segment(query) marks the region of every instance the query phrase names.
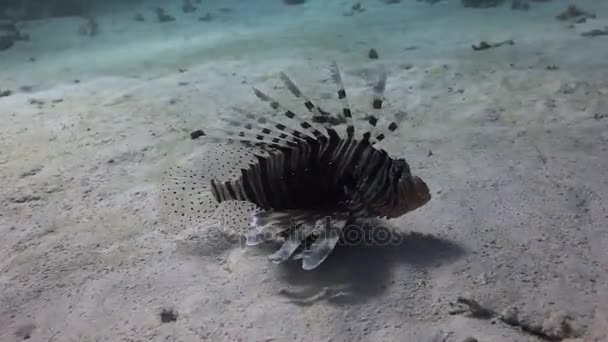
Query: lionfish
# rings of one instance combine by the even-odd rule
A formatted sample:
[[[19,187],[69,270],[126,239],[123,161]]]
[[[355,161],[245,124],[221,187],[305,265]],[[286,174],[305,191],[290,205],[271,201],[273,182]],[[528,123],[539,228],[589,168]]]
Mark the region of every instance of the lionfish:
[[[202,221],[209,214],[217,215],[221,211],[231,221],[223,223],[237,225],[236,213],[245,211],[246,237],[247,245],[251,246],[270,241],[279,242],[280,248],[269,257],[273,262],[278,263],[291,259],[302,260],[302,269],[313,270],[328,257],[342,236],[346,226],[360,219],[386,219],[397,218],[426,204],[431,198],[428,187],[422,179],[412,174],[405,159],[391,157],[376,144],[398,131],[398,124],[394,120],[381,128],[379,124],[388,74],[383,70],[372,88],[371,113],[367,114],[361,135],[357,133],[340,71],[336,62],[332,62],[329,67],[331,79],[337,88],[337,97],[342,108],[341,113],[333,114],[314,104],[286,74],[281,72],[280,77],[287,89],[313,116],[309,119],[297,114],[257,88],[253,88],[256,97],[268,104],[274,115],[257,115],[243,109],[232,107],[233,115],[219,117],[227,126],[211,130],[196,130],[191,133],[191,139],[203,138],[206,145],[213,144],[215,148],[189,159],[189,164],[170,168],[161,190],[161,201],[168,216],[178,224],[187,225]]]

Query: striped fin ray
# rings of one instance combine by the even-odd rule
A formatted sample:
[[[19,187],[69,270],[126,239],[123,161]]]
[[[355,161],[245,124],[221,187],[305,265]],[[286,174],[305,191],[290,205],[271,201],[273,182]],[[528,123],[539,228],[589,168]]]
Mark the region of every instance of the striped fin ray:
[[[254,87],[253,89],[255,94],[258,98],[264,102],[268,103],[271,109],[289,119],[296,123],[302,128],[312,134],[313,139],[327,138],[327,135],[317,129],[314,125],[300,117],[292,111],[284,107],[276,100]]]
[[[287,222],[290,217],[290,213],[283,211],[279,212],[273,210],[261,211],[252,216],[251,227],[246,237],[246,243],[250,246],[254,246],[264,242],[276,239],[279,233],[287,229],[284,224],[277,224],[280,222]]]
[[[284,237],[280,248],[268,258],[275,263],[281,263],[290,259],[297,260],[302,259],[302,269],[307,270],[312,270],[322,263],[334,249],[341,236],[348,219],[345,213],[326,215],[320,213],[303,210],[297,210],[275,211],[274,210],[253,213],[252,228],[247,237],[247,245],[257,245],[266,241],[276,241],[278,237]]]
[[[234,144],[238,142],[244,145],[248,146],[269,147],[271,148],[286,147],[290,145],[284,141],[273,141],[272,138],[259,134],[249,133],[242,131],[237,131],[224,128],[214,128],[212,132],[204,132],[198,135],[208,142],[215,143]],[[202,132],[200,130],[196,132]]]
[[[377,126],[380,119],[383,113],[382,108],[384,100],[384,94],[386,87],[387,78],[387,74],[385,70],[381,70],[379,78],[372,88],[372,92],[371,107],[372,111],[368,115],[366,119],[368,126],[367,131],[363,134],[363,138],[373,144],[377,143],[377,136],[380,134]]]
[[[348,140],[354,138],[355,130],[352,118],[352,112],[349,104],[347,98],[346,90],[345,89],[340,71],[337,62],[333,61],[330,64],[330,72],[331,78],[334,83],[337,87],[337,95],[341,102],[343,109],[343,113],[342,114],[346,120],[347,127],[346,131]]]
[[[374,137],[374,141],[372,142],[372,146],[373,145],[384,140],[388,137],[396,134],[399,128],[399,124],[395,121],[391,121],[384,129],[380,130],[378,134]]]
[[[237,142],[249,146],[266,146],[272,148],[293,146],[306,140],[306,136],[301,132],[288,128],[284,125],[278,123],[273,127],[268,125],[266,119],[262,117],[258,117],[237,108],[232,108],[237,115],[237,118],[224,114],[219,115],[219,120],[227,125],[215,127],[207,131],[198,130],[191,133],[192,139],[197,139],[201,137],[208,142],[233,144]]]
[[[297,227],[302,224],[302,220],[306,221],[307,215],[312,215],[312,217],[316,217],[315,213],[311,213],[307,211],[299,210],[285,210],[283,211],[269,210],[253,213],[251,223],[252,228],[247,238],[247,243],[251,245],[256,245],[262,242],[275,240],[279,237],[285,238],[289,233],[294,231]],[[289,247],[290,253],[285,257],[288,258],[296,250]],[[287,246],[281,253],[286,253]]]
[[[298,130],[290,128],[283,124],[277,121],[267,117],[261,116],[257,116],[242,109],[237,107],[230,107],[239,118],[248,122],[249,123],[258,125],[260,127],[267,128],[277,132],[276,133],[282,138],[286,138],[290,136],[292,141],[297,142],[302,142],[307,141],[307,138],[312,138],[312,137]]]
[[[304,105],[308,111],[313,114],[313,122],[316,118],[320,124],[327,129],[331,129],[332,125],[330,121],[330,113],[326,112],[320,107],[314,104],[297,86],[283,71],[280,74],[281,79],[290,92],[297,98],[300,99],[300,98],[304,100]]]
[[[267,141],[285,147],[291,144],[296,144],[301,141],[294,137],[284,133],[279,133],[269,128],[254,122],[245,122],[232,118],[224,116],[220,116],[220,120],[227,123],[232,127],[241,129],[238,132],[233,129],[229,130],[225,128],[220,129],[225,133],[231,136],[236,134],[241,137],[247,137],[253,140],[251,142],[259,142],[266,143]]]
[[[371,101],[372,113],[368,116],[367,121],[371,128],[369,132],[369,140],[371,145],[374,145],[379,142],[396,133],[399,127],[398,123],[396,121],[392,121],[387,124],[383,125],[384,127],[380,128],[380,123],[386,122],[383,110],[383,106],[385,98],[386,83],[388,76],[386,70],[383,69],[380,73],[378,81],[374,85],[372,89],[373,92]]]
[[[326,217],[322,225],[320,233],[308,248],[304,249],[302,256],[302,268],[305,270],[310,270],[314,269],[322,263],[334,249],[340,238],[348,220],[344,217],[336,217],[332,222],[330,217]]]
[[[269,256],[269,259],[275,263],[281,263],[287,261],[305,241],[308,238],[315,232],[316,226],[311,224],[304,223],[295,227],[288,235],[278,251]]]

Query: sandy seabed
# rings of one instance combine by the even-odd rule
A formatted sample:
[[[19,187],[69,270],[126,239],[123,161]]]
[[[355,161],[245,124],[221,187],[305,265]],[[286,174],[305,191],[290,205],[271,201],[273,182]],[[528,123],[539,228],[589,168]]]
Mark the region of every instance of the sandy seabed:
[[[80,18],[68,18],[31,22],[23,29],[32,38],[0,53],[0,90],[11,89],[14,94],[0,98],[0,239],[0,341],[426,341],[462,341],[471,336],[480,341],[608,341],[608,57],[608,37],[583,37],[579,33],[608,25],[608,5],[602,1],[577,1],[579,6],[598,15],[596,19],[571,26],[554,18],[570,3],[558,0],[536,4],[528,11],[512,11],[507,7],[482,10],[464,9],[457,0],[431,4],[409,1],[388,6],[378,1],[362,1],[365,12],[343,17],[351,3],[312,1],[299,7],[279,3],[224,1],[192,15],[167,5],[176,22],[157,23],[149,5],[99,16],[100,35],[90,38],[77,34]],[[253,85],[271,92],[280,91],[278,73],[285,70],[309,96],[331,105],[333,88],[326,81],[328,60],[335,59],[342,67],[352,106],[365,111],[369,78],[381,64],[388,70],[387,111],[408,113],[399,137],[386,145],[387,151],[403,156],[431,187],[433,200],[421,209],[389,223],[405,237],[399,245],[340,247],[317,271],[303,272],[297,263],[278,266],[268,262],[266,249],[245,248],[227,239],[217,240],[207,227],[172,229],[160,224],[153,209],[156,199],[158,174],[197,147],[189,138],[190,131],[208,125],[225,106],[236,105],[264,111],[249,89]],[[458,310],[458,297],[474,300],[490,313],[475,311]],[[471,44],[510,40],[516,44],[475,52]],[[207,10],[215,15],[210,22],[196,20]],[[381,58],[369,60],[368,49],[375,48]],[[136,12],[144,14],[144,23],[132,20]]]

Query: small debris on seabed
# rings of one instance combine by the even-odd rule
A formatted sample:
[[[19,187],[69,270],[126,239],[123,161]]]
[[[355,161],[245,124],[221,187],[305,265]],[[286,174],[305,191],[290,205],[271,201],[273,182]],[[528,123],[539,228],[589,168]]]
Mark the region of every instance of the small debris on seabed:
[[[556,17],[557,20],[564,21],[574,20],[578,23],[583,22],[590,17],[591,19],[596,18],[595,14],[587,12],[581,9],[574,5],[570,5],[568,8],[558,15]]]
[[[608,26],[603,29],[595,29],[581,33],[581,36],[588,37],[592,37],[599,36],[608,35]]]
[[[36,99],[29,99],[28,103],[34,105],[42,106],[46,103],[42,100]]]
[[[193,140],[197,139],[202,136],[206,136],[205,135],[204,131],[199,129],[199,130],[194,131],[190,133],[191,140]]]
[[[13,19],[8,19],[0,18],[0,51],[5,50],[10,48],[18,41],[29,41],[29,35],[22,34],[17,27],[16,23]]]
[[[378,59],[379,57],[377,50],[373,48],[371,48],[368,53],[368,57],[371,59]]]
[[[315,292],[306,291],[302,292],[294,292],[288,289],[284,288],[279,291],[280,295],[286,298],[292,303],[301,306],[308,306],[312,305],[317,302],[324,300],[328,300],[338,298],[338,297],[349,296],[349,291],[342,287],[338,286],[334,287],[329,287],[327,286],[322,288]]]
[[[16,337],[23,340],[27,340],[31,338],[31,334],[32,334],[36,327],[33,323],[30,323],[19,326],[16,331],[15,334]]]
[[[198,21],[205,22],[207,22],[213,20],[213,17],[211,13],[207,12],[204,16],[198,18]]]
[[[78,32],[81,35],[90,37],[94,37],[98,35],[100,31],[98,21],[92,16],[88,16],[85,18],[85,22],[80,25]]]
[[[32,202],[40,201],[42,198],[39,196],[31,194],[23,194],[15,197],[10,197],[9,200],[10,202],[18,204],[22,204]]]
[[[11,95],[12,93],[12,91],[10,90],[1,90],[0,88],[0,98],[2,97],[6,97]]]
[[[461,0],[461,2],[464,7],[475,8],[488,8],[495,7],[499,6],[503,4],[505,0]]]
[[[545,69],[550,71],[554,71],[559,70],[559,67],[556,65],[547,65]]]
[[[171,309],[169,309],[163,308],[160,314],[161,322],[164,323],[174,322],[177,321],[178,316],[177,312]]]
[[[191,13],[197,10],[197,7],[194,6],[191,0],[183,0],[182,9],[183,12],[186,13]]]
[[[529,0],[513,0],[511,5],[511,9],[516,10],[524,10],[526,11],[530,9],[530,5]]]
[[[44,101],[36,99],[29,99],[28,102],[29,104],[38,105],[36,106],[40,107],[44,106]]]
[[[468,298],[464,297],[457,297],[457,303],[460,307],[449,312],[450,315],[465,314],[473,318],[485,319],[489,319],[498,315],[495,311],[484,307],[477,302],[473,299]]]
[[[596,120],[600,120],[608,118],[608,112],[606,113],[595,113],[593,117]]]
[[[305,0],[283,0],[283,2],[287,5],[296,5],[303,4],[307,1]]]
[[[344,13],[343,12],[343,16],[352,16],[356,14],[364,12],[365,10],[361,4],[362,3],[356,2],[358,3],[353,4],[350,10]]]
[[[22,173],[20,176],[20,178],[24,178],[28,177],[33,176],[39,173],[43,168],[42,166],[39,166]]]
[[[158,21],[161,22],[171,22],[176,20],[175,17],[171,16],[172,15],[167,14],[163,8],[158,7],[155,10],[157,17]]]
[[[140,22],[144,22],[145,20],[144,16],[140,13],[138,13],[134,15],[133,20]]]
[[[575,338],[580,335],[571,325],[572,318],[564,314],[552,312],[542,323],[529,322],[519,316],[518,308],[513,306],[507,308],[500,313],[492,309],[483,306],[473,299],[464,297],[458,297],[456,303],[457,307],[449,312],[450,315],[464,314],[472,318],[488,320],[498,320],[512,327],[520,328],[522,332],[550,341],[560,341],[567,338]]]
[[[478,51],[494,48],[507,44],[508,45],[513,45],[516,43],[512,40],[506,40],[501,42],[495,43],[488,43],[484,41],[482,41],[476,46],[477,45],[472,45],[473,50]]]

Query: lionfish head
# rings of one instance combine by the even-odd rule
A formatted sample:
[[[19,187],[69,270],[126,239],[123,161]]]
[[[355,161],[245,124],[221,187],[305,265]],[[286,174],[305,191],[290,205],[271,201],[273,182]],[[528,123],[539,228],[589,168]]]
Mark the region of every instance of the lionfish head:
[[[411,175],[409,168],[404,160],[399,160],[394,170],[394,174],[396,183],[391,192],[392,198],[382,210],[384,215],[389,218],[394,218],[399,217],[424,205],[431,200],[431,195],[427,184],[419,177]]]

